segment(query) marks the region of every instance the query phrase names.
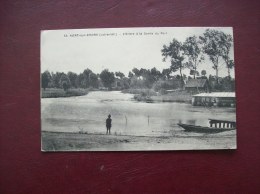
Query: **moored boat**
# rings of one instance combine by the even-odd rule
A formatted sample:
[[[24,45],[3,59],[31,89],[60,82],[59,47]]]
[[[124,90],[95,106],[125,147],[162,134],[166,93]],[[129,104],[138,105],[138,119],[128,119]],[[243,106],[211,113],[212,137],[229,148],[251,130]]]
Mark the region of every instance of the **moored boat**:
[[[185,131],[191,132],[204,133],[218,133],[226,131],[235,130],[236,128],[236,123],[235,121],[219,120],[213,119],[209,119],[210,127],[194,125],[178,123],[179,126],[185,129]],[[212,126],[215,125],[214,127]]]

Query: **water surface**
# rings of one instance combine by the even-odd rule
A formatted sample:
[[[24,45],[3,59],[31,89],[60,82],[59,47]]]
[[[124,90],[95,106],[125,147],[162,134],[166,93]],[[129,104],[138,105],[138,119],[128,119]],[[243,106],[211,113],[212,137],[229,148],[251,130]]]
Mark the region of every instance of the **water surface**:
[[[143,136],[158,136],[179,135],[183,136],[198,135],[195,133],[186,133],[176,124],[180,122],[199,125],[208,126],[208,118],[231,120],[235,120],[235,108],[216,108],[194,107],[192,105],[183,103],[153,103],[137,102],[133,100],[133,94],[124,94],[118,91],[94,91],[85,96],[62,98],[47,98],[41,99],[41,104],[42,130],[46,131],[71,132],[103,133],[106,133],[105,121],[108,114],[112,114],[112,128],[111,132],[114,134]]]

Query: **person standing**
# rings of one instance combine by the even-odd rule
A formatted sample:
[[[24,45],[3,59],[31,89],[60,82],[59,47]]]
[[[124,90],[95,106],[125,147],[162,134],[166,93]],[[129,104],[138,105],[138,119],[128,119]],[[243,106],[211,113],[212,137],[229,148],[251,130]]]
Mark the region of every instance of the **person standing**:
[[[110,130],[112,126],[112,122],[111,115],[109,114],[107,119],[106,120],[106,126],[107,130],[106,134],[111,134]]]

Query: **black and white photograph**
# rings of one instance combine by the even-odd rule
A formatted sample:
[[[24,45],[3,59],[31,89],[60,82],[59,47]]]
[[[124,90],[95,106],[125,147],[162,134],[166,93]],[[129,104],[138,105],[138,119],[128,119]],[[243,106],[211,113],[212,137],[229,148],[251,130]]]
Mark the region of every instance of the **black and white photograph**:
[[[41,150],[45,152],[68,151],[145,151],[168,150],[203,150],[236,149],[237,145],[235,78],[235,71],[233,33],[233,27],[139,27],[137,28],[104,28],[82,29],[46,30],[41,31]]]

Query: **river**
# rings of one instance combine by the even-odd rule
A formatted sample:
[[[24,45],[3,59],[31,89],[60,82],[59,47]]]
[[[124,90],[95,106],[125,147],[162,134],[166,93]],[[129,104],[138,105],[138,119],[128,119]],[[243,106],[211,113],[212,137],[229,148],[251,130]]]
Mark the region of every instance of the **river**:
[[[106,132],[105,121],[108,114],[112,114],[112,134],[144,136],[159,136],[180,135],[182,136],[197,135],[199,134],[186,133],[176,124],[180,122],[199,125],[208,126],[208,119],[210,118],[230,120],[235,120],[235,108],[216,108],[194,107],[192,105],[183,103],[152,103],[138,102],[133,100],[133,95],[121,93],[120,91],[94,91],[85,96],[62,98],[47,98],[41,99],[41,107],[42,129],[43,131],[66,132],[72,132],[97,133],[97,134]]]

